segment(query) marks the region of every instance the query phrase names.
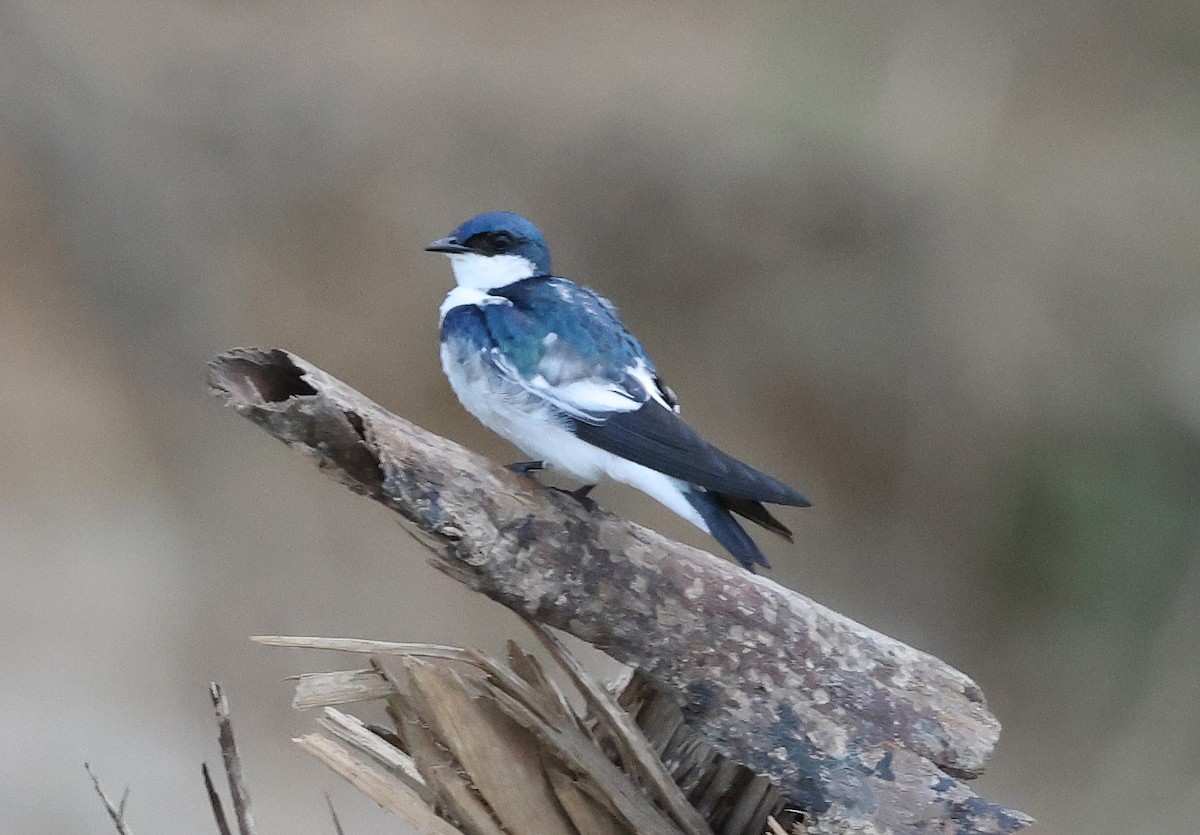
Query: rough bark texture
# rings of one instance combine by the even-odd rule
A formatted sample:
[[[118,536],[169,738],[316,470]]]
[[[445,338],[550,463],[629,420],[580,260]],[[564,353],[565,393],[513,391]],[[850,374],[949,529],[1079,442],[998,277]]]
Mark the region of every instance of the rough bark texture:
[[[1009,833],[1030,822],[1024,814],[987,803],[959,779],[979,774],[1001,730],[973,681],[939,660],[850,620],[772,581],[602,511],[589,513],[571,498],[544,488],[450,441],[400,419],[302,359],[281,350],[240,349],[221,356],[211,364],[210,385],[224,401],[289,445],[313,456],[319,466],[350,488],[383,503],[416,525],[434,553],[433,564],[473,588],[536,621],[568,631],[642,671],[662,688],[675,693],[688,721],[723,753],[774,780],[784,794],[813,817],[818,833]]]

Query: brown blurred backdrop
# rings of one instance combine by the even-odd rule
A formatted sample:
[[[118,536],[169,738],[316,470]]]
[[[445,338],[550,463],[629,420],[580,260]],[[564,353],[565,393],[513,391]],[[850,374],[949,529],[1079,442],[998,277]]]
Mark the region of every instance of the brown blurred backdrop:
[[[288,743],[309,721],[290,712],[288,675],[352,662],[251,646],[251,633],[348,635],[497,647],[523,630],[506,613],[433,571],[388,513],[348,494],[205,394],[204,360],[231,345],[283,345],[328,369],[404,416],[505,461],[517,455],[458,408],[436,365],[436,308],[452,283],[447,264],[420,248],[475,212],[503,207],[530,215],[551,239],[557,270],[613,297],[683,399],[688,420],[721,446],[805,489],[817,506],[783,516],[798,532],[795,546],[765,541],[780,581],[950,661],[979,680],[1006,730],[981,792],[1035,814],[1050,832],[1192,833],[1200,812],[1200,502],[1200,7],[1193,3],[609,4],[606,10],[550,3],[0,1],[0,567],[0,832],[64,833],[109,831],[81,765],[89,760],[112,793],[132,785],[129,819],[136,832],[211,833],[197,764],[216,760],[205,682],[228,685],[263,832],[331,833],[321,792],[331,791],[349,833],[402,830]],[[706,539],[631,489],[607,486],[596,494],[603,505],[707,548]]]

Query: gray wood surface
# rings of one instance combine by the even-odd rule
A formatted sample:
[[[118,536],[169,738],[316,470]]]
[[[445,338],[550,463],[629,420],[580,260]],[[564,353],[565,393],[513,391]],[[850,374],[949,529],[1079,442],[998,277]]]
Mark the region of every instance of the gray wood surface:
[[[430,548],[434,566],[530,619],[570,632],[645,673],[660,689],[676,695],[686,721],[725,755],[772,779],[786,798],[809,813],[816,833],[1008,833],[1022,828],[1030,818],[984,801],[961,780],[980,773],[1001,731],[978,688],[967,676],[923,652],[872,630],[764,577],[602,511],[588,512],[572,499],[513,474],[498,464],[389,413],[353,389],[300,358],[280,350],[239,349],[220,356],[210,366],[210,386],[225,402],[284,442],[311,456],[323,471],[408,518]]]

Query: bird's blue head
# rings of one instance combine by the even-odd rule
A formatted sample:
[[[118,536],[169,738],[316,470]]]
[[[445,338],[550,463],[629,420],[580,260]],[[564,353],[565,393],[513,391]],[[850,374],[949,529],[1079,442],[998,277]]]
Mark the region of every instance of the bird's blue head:
[[[507,212],[489,212],[475,217],[463,223],[448,236],[434,241],[426,247],[426,251],[445,253],[450,259],[458,285],[481,290],[493,289],[527,278],[552,274],[549,248],[541,232],[526,218]]]

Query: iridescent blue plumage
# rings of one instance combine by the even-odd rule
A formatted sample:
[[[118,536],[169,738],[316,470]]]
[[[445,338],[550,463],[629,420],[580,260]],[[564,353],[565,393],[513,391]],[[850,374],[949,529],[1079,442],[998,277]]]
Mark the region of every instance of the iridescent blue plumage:
[[[551,277],[527,279],[493,290],[492,295],[507,299],[512,303],[510,307],[490,306],[484,310],[493,337],[504,352],[515,360],[521,373],[548,372],[546,358],[557,356],[561,361],[549,383],[569,382],[572,374],[590,373],[594,376],[629,386],[636,385],[625,371],[641,362],[653,372],[654,368],[642,346],[622,325],[612,305],[593,292],[565,279]],[[557,337],[547,346],[546,339],[551,333]]]
[[[534,266],[534,276],[550,275],[552,270],[549,249],[544,237],[534,224],[522,216],[508,212],[488,212],[469,219],[454,230],[450,237],[464,246],[478,249],[481,253],[496,254],[492,244],[498,234],[507,235],[514,244],[504,252],[527,258]]]
[[[526,219],[507,213],[491,213],[474,218],[428,248],[450,256],[458,284],[442,306],[442,363],[455,391],[468,411],[529,454],[592,484],[604,475],[638,487],[717,538],[745,566],[768,565],[761,552],[732,517],[735,513],[786,537],[791,533],[767,511],[762,502],[804,506],[809,503],[799,492],[709,445],[678,417],[678,405],[640,343],[624,326],[612,304],[598,295],[566,279],[549,275],[550,253],[540,232]]]

